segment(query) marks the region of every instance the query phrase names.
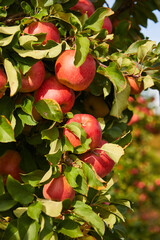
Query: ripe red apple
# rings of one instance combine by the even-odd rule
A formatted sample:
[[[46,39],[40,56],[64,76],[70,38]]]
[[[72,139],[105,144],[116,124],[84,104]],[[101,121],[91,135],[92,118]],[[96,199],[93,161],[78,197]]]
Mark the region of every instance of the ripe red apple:
[[[102,27],[102,28],[107,30],[109,35],[110,34],[112,33],[112,25],[111,21],[109,17],[105,17]]]
[[[65,177],[65,176],[62,176],[62,175],[57,178],[53,178],[50,182],[44,185],[43,190],[43,195],[45,199],[48,199],[56,201],[62,201],[66,199],[70,199],[72,201],[74,199],[75,193],[74,189],[70,186]]]
[[[20,181],[21,180],[20,175],[21,171],[19,166],[21,159],[21,157],[19,153],[15,150],[8,150],[1,156],[0,157],[0,174],[3,178],[5,183],[7,178],[7,177],[9,174],[14,178]]]
[[[103,145],[107,143],[105,140],[102,140],[99,145],[97,149],[96,149],[91,152],[87,152],[81,155],[80,159],[83,161],[92,165],[96,172],[101,178],[105,177],[108,173],[110,173],[113,168],[115,164],[115,163],[106,153],[106,152],[100,149]]]
[[[96,118],[89,114],[75,114],[73,118],[69,120],[68,120],[66,124],[68,124],[74,122],[80,123],[82,127],[85,131],[87,135],[87,138],[91,138],[90,149],[93,149],[97,147],[100,143],[102,136],[102,131],[100,126]],[[81,145],[80,139],[69,130],[66,127],[64,130],[64,134],[73,146],[73,147],[77,147],[77,146]]]
[[[42,61],[39,61],[33,65],[28,72],[24,76],[21,72],[21,77],[22,85],[20,89],[19,88],[19,92],[23,92],[27,93],[28,92],[32,92],[38,89],[41,85],[44,80],[45,76],[45,70],[44,65]]]
[[[130,120],[128,124],[129,126],[132,125],[140,120],[140,117],[135,113],[134,113]]]
[[[88,13],[87,14],[89,18],[92,14],[93,14],[95,10],[94,6],[90,0],[79,0],[77,4],[71,8],[69,9],[71,10],[78,11],[82,14]]]
[[[56,77],[52,76],[50,77],[44,81],[40,88],[36,91],[34,96],[35,102],[36,102],[43,99],[51,99],[57,101],[57,102],[60,106],[64,114],[65,113],[69,111],[70,111],[74,104],[75,99],[75,95],[73,90],[63,85],[57,81]]]
[[[6,75],[2,69],[0,67],[0,100],[2,98],[5,92],[6,88],[5,86],[7,82],[7,78]]]
[[[144,87],[143,81],[139,82],[138,79],[134,79],[136,78],[129,76],[131,77],[128,76],[127,78],[131,88],[131,93],[130,91],[131,95],[134,95],[139,94],[143,91]]]
[[[45,45],[47,42],[47,40],[52,40],[58,43],[60,42],[60,35],[58,30],[54,24],[49,22],[33,22],[25,28],[23,32],[23,33],[35,35],[35,34],[46,33],[46,37],[42,44]]]
[[[89,53],[87,56],[85,61],[81,66],[77,67],[74,64],[74,62],[75,50],[65,50],[58,58],[55,65],[55,71],[57,78],[58,81],[70,88],[76,91],[80,91],[85,89],[90,85],[94,78],[96,71],[96,65],[95,61],[91,55]]]

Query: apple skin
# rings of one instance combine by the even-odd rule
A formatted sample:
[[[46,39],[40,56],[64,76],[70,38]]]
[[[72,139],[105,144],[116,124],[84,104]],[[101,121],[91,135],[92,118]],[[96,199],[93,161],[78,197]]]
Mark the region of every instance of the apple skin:
[[[112,25],[111,21],[109,17],[105,17],[102,27],[102,28],[107,30],[109,35],[110,34],[112,33]]]
[[[135,112],[128,123],[129,127],[130,126],[139,121],[140,119],[140,118]]]
[[[87,152],[81,155],[80,158],[80,159],[86,163],[90,163],[93,167],[98,175],[102,178],[106,176],[106,175],[110,173],[113,168],[115,164],[115,163],[106,153],[106,152],[100,149],[103,145],[107,143],[105,140],[102,140],[99,145],[97,149],[96,149],[91,152]]]
[[[22,172],[19,167],[20,161],[21,161],[21,157],[19,153],[15,150],[8,150],[1,156],[0,157],[0,174],[3,178],[5,184],[8,175],[10,174],[13,178],[20,181],[21,180],[20,175]]]
[[[75,95],[73,90],[65,86],[58,82],[55,76],[52,76],[50,77],[44,81],[40,88],[35,92],[34,96],[35,102],[36,102],[43,99],[50,99],[54,100],[59,104],[61,108],[63,113],[70,111],[74,104],[75,99]]]
[[[79,11],[82,15],[86,13],[87,13],[88,17],[89,17],[93,14],[95,10],[94,6],[90,0],[79,0],[77,4],[71,8],[70,9],[70,10]]]
[[[6,75],[2,69],[0,67],[0,100],[2,98],[5,93],[6,87],[5,86],[7,82],[7,78]]]
[[[130,76],[131,77],[128,76],[127,78],[131,88],[131,92],[130,93],[131,95],[135,95],[139,94],[143,91],[144,87],[144,86],[143,82],[140,82],[139,84],[138,80],[137,80],[134,78]]]
[[[91,138],[90,149],[94,149],[95,148],[99,145],[102,138],[102,131],[100,126],[96,118],[89,114],[75,114],[72,119],[68,120],[66,124],[68,124],[74,122],[80,123],[82,127],[85,131],[87,135],[87,138]],[[64,134],[73,146],[73,147],[77,147],[77,146],[81,145],[80,139],[76,136],[69,130],[66,128],[64,128]]]
[[[87,56],[85,61],[81,66],[77,67],[74,64],[74,62],[75,50],[65,50],[58,58],[55,65],[55,70],[56,76],[58,81],[68,87],[76,91],[80,91],[86,89],[90,85],[94,78],[96,71],[96,63],[92,56],[89,53]]]
[[[97,118],[100,117],[102,118],[106,116],[109,112],[109,108],[105,101],[104,102],[104,98],[101,96],[95,96],[91,94],[88,94],[84,100],[84,108],[85,112],[92,115]]]
[[[23,33],[35,35],[35,34],[46,33],[46,37],[42,44],[45,45],[47,42],[47,40],[52,40],[58,43],[60,42],[60,35],[58,30],[55,25],[49,22],[33,22],[25,28],[23,32]]]
[[[44,65],[42,61],[39,61],[33,65],[25,76],[21,72],[21,77],[22,85],[20,89],[19,88],[19,92],[27,93],[32,92],[38,89],[41,85],[44,80],[45,76],[45,70]]]
[[[62,176],[62,175],[57,178],[53,178],[50,182],[44,185],[43,190],[43,195],[45,199],[48,199],[56,201],[64,201],[66,199],[70,199],[72,202],[75,196],[75,192],[74,189],[70,186],[65,177],[66,176]]]

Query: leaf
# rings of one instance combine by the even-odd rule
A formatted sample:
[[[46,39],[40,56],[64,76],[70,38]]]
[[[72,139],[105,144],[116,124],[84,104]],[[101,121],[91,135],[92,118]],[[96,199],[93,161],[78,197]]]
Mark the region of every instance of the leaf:
[[[50,153],[46,155],[46,158],[52,165],[53,166],[55,167],[60,160],[62,155],[62,151],[60,150],[58,150],[58,151],[52,154]]]
[[[147,40],[139,40],[131,44],[127,50],[126,50],[125,54],[136,54],[138,50],[139,47],[147,42]]]
[[[63,152],[69,151],[73,153],[74,151],[74,147],[73,146],[65,135],[64,135],[62,139],[62,146]]]
[[[23,126],[26,124],[26,125],[33,126],[37,125],[37,123],[32,116],[26,113],[21,109],[17,109],[16,113],[18,117],[19,117],[21,121]]]
[[[154,86],[154,82],[151,76],[149,75],[148,75],[144,77],[143,80],[144,90],[149,88],[153,86]]]
[[[102,8],[98,8],[86,21],[84,25],[84,29],[90,29],[94,31],[99,32],[101,30],[103,23],[105,17],[108,16],[112,15],[114,13],[110,8],[100,7]]]
[[[14,132],[12,128],[11,124],[5,116],[1,115],[0,116],[0,142],[5,143],[9,142],[13,142],[17,141],[15,139]]]
[[[93,227],[98,234],[102,237],[104,234],[105,230],[105,226],[103,220],[94,212],[90,206],[80,201],[76,201],[73,205],[74,210],[72,211],[79,216],[91,226]]]
[[[14,210],[13,211],[14,215],[18,218],[20,217],[27,211],[28,207],[19,207]]]
[[[82,143],[86,138],[87,135],[85,131],[81,125],[81,124],[76,122],[72,122],[70,123],[65,125],[65,129],[66,128],[69,130],[81,140]]]
[[[154,51],[154,54],[159,55],[160,53],[160,41]]]
[[[84,62],[85,61],[87,56],[89,52],[90,41],[89,40],[87,37],[79,36],[77,34],[76,38],[76,42],[75,40],[76,45],[76,49],[75,56],[74,65],[77,67],[81,66]]]
[[[46,139],[52,141],[56,140],[57,138],[58,140],[59,135],[59,131],[57,127],[53,126],[53,127],[48,128],[50,129],[46,129],[41,131],[42,137],[42,139]]]
[[[2,27],[1,25],[0,29],[0,33],[7,34],[5,35],[10,35],[14,34],[19,31],[20,31],[20,25],[15,26],[17,25],[13,26],[8,26]]]
[[[61,221],[59,225],[58,226],[58,232],[63,234],[72,238],[76,238],[84,236],[83,235],[83,233],[81,232],[79,224],[74,221],[70,219],[66,219],[66,220]]]
[[[41,180],[45,174],[45,171],[43,171],[38,169],[32,172],[26,173],[28,174],[21,174],[21,178],[23,182],[29,184],[33,187],[34,187],[38,186],[41,181]]]
[[[18,227],[20,238],[21,239],[25,239],[34,240],[38,239],[38,232],[40,227],[38,223],[38,222],[35,221],[30,218],[25,214],[21,216],[18,220]]]
[[[13,35],[6,37],[0,40],[0,46],[3,47],[4,47],[10,44],[12,41],[14,37],[14,35]]]
[[[33,201],[34,197],[32,192],[30,191],[33,191],[33,188],[29,188],[27,185],[23,185],[19,182],[13,178],[9,175],[7,179],[7,184],[6,182],[7,189],[9,193],[15,201],[20,202],[22,204],[27,204]]]
[[[16,94],[16,93],[20,87],[20,81],[21,81],[17,71],[16,70],[14,66],[10,60],[6,59],[4,59],[4,67],[7,75],[8,83],[9,81],[10,91],[10,95],[11,97]]]
[[[124,155],[124,151],[123,148],[116,144],[108,143],[104,144],[101,148],[101,150],[105,151],[110,158],[116,163],[118,163],[118,162],[122,155]]]
[[[12,220],[8,225],[6,229],[2,238],[2,240],[21,240],[21,238],[20,238],[17,226],[17,220]]]
[[[39,100],[39,101],[35,103],[35,107],[38,112],[39,112],[42,117],[46,119],[51,120],[58,122],[62,122],[63,118],[63,114],[61,109],[59,105],[55,100],[47,99],[42,99],[44,100]]]
[[[34,220],[36,220],[38,223],[40,215],[42,210],[42,206],[41,202],[37,201],[38,202],[35,202],[28,207],[27,212],[28,216]]]
[[[0,196],[4,194],[5,192],[4,184],[2,176],[0,176]]]
[[[0,212],[6,211],[10,209],[16,205],[17,203],[17,201],[13,200],[9,194],[7,193],[0,196]]]
[[[150,41],[152,40],[148,41],[144,44],[140,46],[139,47],[137,52],[137,56],[138,60],[143,61],[147,54],[152,51],[154,45],[156,45],[156,42],[154,41]]]
[[[45,182],[49,179],[50,179],[50,178],[52,175],[52,166],[50,166],[49,170],[44,174],[40,181],[40,183],[44,183]]]
[[[37,200],[42,204],[42,211],[47,215],[51,217],[56,217],[60,216],[62,209],[62,202],[57,202],[52,200],[42,199],[38,198]]]

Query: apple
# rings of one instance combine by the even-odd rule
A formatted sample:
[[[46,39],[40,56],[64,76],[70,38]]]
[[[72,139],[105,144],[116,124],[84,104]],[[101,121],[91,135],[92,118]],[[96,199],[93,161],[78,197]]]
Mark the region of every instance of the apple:
[[[143,91],[144,87],[143,81],[139,82],[141,81],[137,81],[139,80],[133,77],[129,76],[127,78],[131,88],[131,92],[130,93],[131,95],[135,95],[139,94]]]
[[[93,149],[97,147],[100,143],[102,136],[102,131],[100,126],[99,123],[96,118],[89,114],[75,114],[72,118],[67,121],[66,125],[75,122],[80,123],[82,128],[84,129],[87,135],[87,138],[91,138],[90,149]],[[81,144],[80,140],[76,135],[66,128],[64,128],[64,134],[73,146],[74,147],[80,146]]]
[[[101,96],[95,96],[91,94],[88,94],[84,100],[84,108],[85,112],[92,115],[97,118],[100,117],[102,118],[106,116],[109,112],[109,108],[105,101],[104,102],[104,98]]]
[[[19,88],[19,92],[27,93],[32,92],[38,89],[41,85],[44,80],[45,76],[45,70],[44,65],[42,61],[39,61],[33,65],[28,72],[24,76],[21,72],[21,81],[22,85],[20,89]]]
[[[95,10],[94,6],[90,0],[79,0],[77,4],[71,8],[70,9],[70,10],[79,11],[81,14],[85,14],[85,12],[88,16],[89,17],[93,14]]]
[[[111,21],[109,17],[105,17],[105,18],[103,22],[102,28],[107,30],[109,35],[110,34],[112,33],[112,25]]]
[[[70,111],[74,104],[75,99],[75,95],[73,90],[65,86],[58,82],[55,76],[52,76],[50,77],[44,81],[40,88],[35,92],[34,96],[35,102],[39,102],[37,101],[45,99],[50,99],[54,100],[59,104],[61,108],[63,113]]]
[[[5,92],[6,88],[5,86],[7,82],[7,78],[6,75],[2,69],[1,67],[0,70],[0,100],[2,98]]]
[[[130,126],[139,121],[140,119],[140,118],[135,112],[128,123],[129,127]]]
[[[35,35],[35,34],[46,33],[46,37],[42,44],[45,45],[47,42],[47,40],[52,40],[58,43],[60,42],[60,36],[59,32],[57,28],[53,23],[47,22],[33,22],[25,28],[23,32],[23,33]]]
[[[81,66],[77,67],[74,64],[74,62],[75,50],[65,50],[58,58],[55,65],[55,71],[57,79],[59,82],[76,91],[80,91],[86,89],[90,85],[94,78],[96,71],[96,63],[93,57],[89,54],[87,56],[85,61]]]
[[[20,176],[20,173],[22,173],[19,166],[21,159],[20,153],[15,150],[8,150],[1,156],[0,157],[0,174],[3,178],[4,182],[6,182],[7,177],[9,174],[14,178],[19,181],[21,180]]]
[[[107,143],[105,140],[101,140],[100,144],[99,144],[98,148],[90,152],[87,152],[81,155],[80,158],[80,159],[86,163],[88,163],[92,165],[96,172],[101,178],[105,177],[108,173],[110,173],[113,168],[115,164],[115,163],[106,153],[106,152],[100,149],[103,145]]]
[[[57,178],[53,178],[50,182],[44,185],[43,190],[43,195],[45,199],[48,199],[56,201],[64,201],[66,199],[70,199],[71,201],[73,200],[75,196],[75,192],[73,188],[70,186],[65,177],[65,176],[62,176],[62,175]]]

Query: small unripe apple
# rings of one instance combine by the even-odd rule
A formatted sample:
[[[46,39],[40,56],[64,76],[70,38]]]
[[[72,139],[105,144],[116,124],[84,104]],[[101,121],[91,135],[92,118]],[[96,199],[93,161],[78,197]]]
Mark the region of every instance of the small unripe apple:
[[[99,123],[96,118],[89,114],[76,114],[69,120],[68,120],[66,124],[72,123],[75,122],[80,123],[81,126],[85,131],[87,135],[87,138],[91,138],[90,149],[93,149],[97,147],[100,143],[102,136],[102,131],[100,126]],[[76,135],[66,128],[64,130],[64,134],[73,146],[74,147],[80,146],[81,144],[80,140]]]
[[[35,102],[39,102],[37,101],[45,99],[50,99],[54,100],[59,104],[61,108],[63,113],[70,111],[74,104],[75,99],[75,95],[73,90],[63,85],[57,81],[56,77],[52,76],[50,77],[44,81],[40,88],[35,92],[34,96]]]
[[[19,92],[22,92],[27,93],[32,92],[38,89],[41,85],[44,80],[45,76],[45,70],[44,65],[42,61],[39,61],[33,65],[28,72],[24,75],[21,72],[21,79],[22,85],[20,89],[19,88]]]
[[[143,91],[144,87],[143,81],[139,82],[141,81],[138,81],[138,79],[134,79],[136,78],[129,76],[131,77],[128,76],[127,78],[131,88],[131,90],[130,94],[133,95],[139,94]]]
[[[33,22],[25,28],[23,32],[23,33],[35,35],[35,34],[46,33],[46,37],[42,44],[45,45],[47,42],[47,40],[52,40],[58,43],[60,42],[60,36],[59,32],[57,28],[53,23],[47,22]]]
[[[95,10],[94,6],[90,0],[79,0],[77,4],[71,8],[70,9],[70,10],[79,11],[82,15],[86,13],[88,16],[89,17],[93,14]]]
[[[21,159],[20,153],[15,150],[8,150],[1,156],[0,157],[0,174],[3,178],[5,183],[6,181],[6,179],[9,174],[14,178],[18,180],[21,180],[20,175],[21,171],[19,166]]]
[[[88,94],[84,100],[84,108],[85,112],[92,115],[97,118],[100,117],[102,118],[106,116],[109,112],[109,108],[105,101],[104,102],[104,98],[101,96],[95,96],[91,94]]]
[[[102,28],[107,30],[109,35],[110,34],[112,33],[112,25],[111,21],[109,17],[105,17],[102,27]]]
[[[100,149],[103,145],[107,143],[105,140],[102,140],[99,145],[97,149],[96,149],[91,152],[87,152],[81,155],[80,158],[83,161],[92,165],[96,172],[101,178],[105,177],[108,173],[110,173],[113,168],[115,164],[115,163],[106,153],[106,152]]]
[[[85,61],[81,66],[77,67],[74,64],[75,50],[65,50],[58,58],[55,65],[55,71],[57,79],[59,82],[76,91],[80,91],[86,89],[90,85],[94,78],[96,71],[96,65],[95,61],[91,55],[89,53],[87,56]]]
[[[7,78],[6,75],[2,69],[0,67],[0,100],[2,98],[5,92],[6,88],[5,86],[7,82]]]
[[[75,192],[74,190],[69,184],[66,178],[62,175],[57,178],[53,178],[50,182],[44,185],[43,190],[43,195],[45,199],[48,199],[56,201],[64,201],[66,199],[70,199],[71,201],[73,200],[75,196]]]

